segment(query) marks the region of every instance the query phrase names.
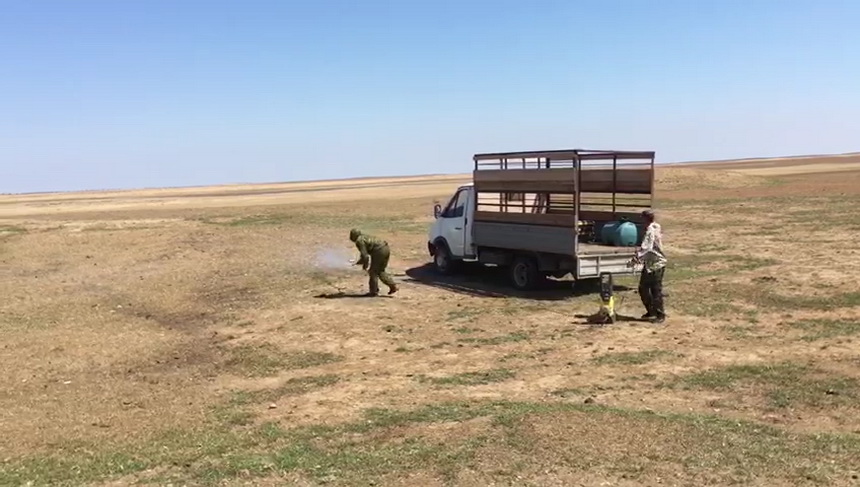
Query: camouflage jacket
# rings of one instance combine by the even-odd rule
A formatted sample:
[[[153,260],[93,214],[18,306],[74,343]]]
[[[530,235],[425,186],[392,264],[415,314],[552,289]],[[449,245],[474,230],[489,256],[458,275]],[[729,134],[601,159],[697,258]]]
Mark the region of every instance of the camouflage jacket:
[[[355,241],[355,245],[360,253],[360,257],[356,264],[363,264],[367,263],[370,255],[388,246],[387,242],[371,235],[360,234]]]
[[[658,223],[654,222],[647,226],[646,232],[641,245],[637,250],[636,260],[642,263],[645,270],[652,272],[665,267],[668,262],[663,252],[662,239],[662,228]]]

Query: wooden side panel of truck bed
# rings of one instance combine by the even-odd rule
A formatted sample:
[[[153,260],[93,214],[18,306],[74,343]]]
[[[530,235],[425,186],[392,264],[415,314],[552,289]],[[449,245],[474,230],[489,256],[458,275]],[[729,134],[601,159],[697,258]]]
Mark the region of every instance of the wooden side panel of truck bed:
[[[477,170],[473,172],[473,178],[476,189],[481,192],[527,192],[572,193],[576,191],[576,169],[499,169],[497,170]],[[579,191],[585,193],[603,193],[650,194],[652,172],[646,169],[620,168],[614,171],[610,169],[590,169],[580,171]]]
[[[488,222],[476,220],[473,224],[473,241],[476,246],[513,250],[547,253],[574,256],[576,235],[574,227],[564,227]]]

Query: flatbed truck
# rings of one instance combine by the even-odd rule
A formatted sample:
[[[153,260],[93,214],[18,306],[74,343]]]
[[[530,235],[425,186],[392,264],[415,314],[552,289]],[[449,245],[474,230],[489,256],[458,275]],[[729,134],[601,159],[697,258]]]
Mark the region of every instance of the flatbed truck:
[[[563,278],[570,275],[577,281],[599,278],[603,274],[623,275],[636,273],[640,268],[629,265],[636,248],[609,245],[601,237],[602,228],[610,223],[628,221],[637,226],[637,246],[644,234],[644,221],[640,212],[653,207],[655,153],[651,151],[560,150],[474,154],[473,182],[459,187],[444,207],[437,204],[434,208],[435,220],[429,231],[427,246],[436,270],[443,274],[454,274],[463,263],[471,262],[508,269],[512,286],[520,290],[535,289],[548,277]]]

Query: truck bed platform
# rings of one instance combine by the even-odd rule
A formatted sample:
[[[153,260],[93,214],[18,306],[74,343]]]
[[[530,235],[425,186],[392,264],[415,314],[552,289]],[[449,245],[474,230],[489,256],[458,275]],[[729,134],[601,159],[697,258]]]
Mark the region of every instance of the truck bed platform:
[[[626,254],[632,256],[635,251],[636,247],[620,247],[589,243],[578,243],[578,255],[583,256],[606,255],[611,255]]]

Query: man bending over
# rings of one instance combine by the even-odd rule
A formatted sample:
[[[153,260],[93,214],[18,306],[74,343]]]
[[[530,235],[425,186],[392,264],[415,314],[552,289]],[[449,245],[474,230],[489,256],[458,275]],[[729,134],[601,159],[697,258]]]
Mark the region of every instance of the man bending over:
[[[378,296],[379,292],[379,286],[378,281],[381,281],[389,287],[389,295],[396,293],[398,288],[391,276],[386,271],[390,256],[390,250],[387,242],[371,235],[365,234],[357,229],[350,230],[350,240],[354,242],[360,253],[360,258],[356,261],[355,265],[361,265],[364,270],[368,271],[369,277],[369,296]]]

